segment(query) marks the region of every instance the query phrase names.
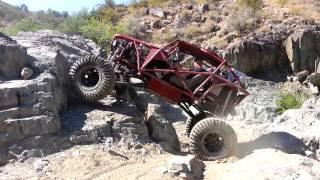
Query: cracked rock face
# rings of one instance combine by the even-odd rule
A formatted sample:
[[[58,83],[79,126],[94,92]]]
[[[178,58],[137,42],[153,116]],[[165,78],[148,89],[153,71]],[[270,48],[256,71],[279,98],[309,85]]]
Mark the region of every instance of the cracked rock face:
[[[67,102],[70,96],[68,89],[69,89],[68,81],[69,81],[68,73],[70,65],[81,57],[89,54],[100,55],[101,49],[92,41],[79,36],[68,36],[58,32],[47,30],[33,32],[20,32],[17,37],[11,38],[1,33],[0,36],[0,129],[0,146],[4,146],[28,137],[35,136],[44,135],[56,132],[61,129],[60,114],[67,106]],[[21,76],[22,70],[27,68],[34,72],[30,75],[29,80],[22,80],[27,78]]]
[[[0,81],[3,80],[1,81],[12,79],[16,79],[20,77],[20,73],[23,68],[27,65],[28,57],[25,49],[21,46],[17,44],[14,40],[7,36],[1,33],[0,34]]]
[[[68,88],[68,74],[71,64],[78,59],[83,56],[91,54],[94,55],[101,55],[101,48],[96,45],[93,41],[86,39],[80,36],[68,36],[64,34],[55,31],[47,30],[42,30],[35,32],[21,32],[14,38],[18,44],[26,48],[26,50],[29,56],[31,67],[38,73],[47,71],[55,75],[57,78],[61,87],[64,88]]]
[[[290,71],[290,67],[289,60],[287,56],[286,52],[282,45],[272,40],[261,38],[263,39],[251,40],[247,40],[234,45],[226,49],[222,54],[224,58],[228,60],[231,64],[241,71],[248,74],[252,74],[260,78],[276,81],[280,80],[285,78]]]
[[[20,80],[6,81],[0,84],[0,146],[12,142],[23,139],[28,136],[42,135],[58,131],[61,127],[60,123],[59,112],[66,107],[66,97],[60,88],[58,88],[58,83],[56,78],[51,74],[47,73],[43,73],[35,79],[29,80]]]
[[[305,31],[296,32],[290,35],[284,43],[288,57],[292,64],[292,67],[295,72],[298,72],[304,70],[314,71],[315,67],[315,62],[319,57],[320,59],[320,47],[319,43],[320,39],[320,31],[307,30],[303,30]]]

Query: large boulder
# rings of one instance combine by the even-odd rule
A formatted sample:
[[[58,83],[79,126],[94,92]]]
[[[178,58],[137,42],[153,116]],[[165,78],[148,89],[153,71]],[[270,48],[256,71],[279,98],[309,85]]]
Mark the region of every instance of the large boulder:
[[[318,158],[316,154],[320,148],[320,136],[319,132],[320,126],[320,97],[316,97],[308,100],[304,103],[300,109],[294,109],[288,110],[276,119],[274,124],[268,128],[268,131],[273,132],[277,131],[286,132],[291,134],[297,137],[302,140],[309,147],[309,151],[313,152],[313,157]]]
[[[61,110],[66,107],[67,103],[65,95],[59,87],[57,79],[51,73],[43,73],[35,79],[29,80],[18,80],[6,81],[0,84],[0,146],[20,140],[28,136],[34,136],[47,134],[59,131],[61,127],[59,116]]]
[[[67,89],[68,85],[69,78],[68,74],[71,64],[83,56],[91,54],[92,55],[101,55],[102,51],[92,40],[85,39],[81,36],[68,36],[64,34],[55,31],[47,30],[42,30],[35,32],[21,32],[13,39],[20,45],[26,48],[27,52],[30,57],[30,63],[33,70],[38,74],[47,71],[55,75],[57,78],[61,87]],[[21,68],[19,72],[21,72]]]
[[[285,79],[287,74],[290,72],[290,67],[289,60],[286,54],[286,52],[282,45],[271,39],[267,38],[262,38],[258,39],[249,39],[238,43],[231,46],[222,52],[222,56],[227,60],[234,66],[241,71],[247,74],[251,74],[259,78],[274,80],[278,80]]]
[[[96,55],[101,55],[102,51],[93,41],[85,39],[80,36],[69,36],[55,31],[45,30],[34,32],[20,32],[16,37],[11,38],[1,33],[0,36],[0,129],[0,146],[13,143],[30,136],[44,135],[59,131],[61,129],[60,114],[67,107],[67,99],[73,93],[69,91],[69,79],[68,74],[71,64],[83,56],[91,54]],[[29,80],[18,80],[32,78],[34,78]],[[26,70],[30,71],[27,74]]]
[[[2,33],[0,33],[0,80],[3,80],[18,79],[22,70],[27,64],[28,58],[26,50],[21,46],[17,44],[14,40],[7,36]]]
[[[171,160],[168,163],[168,173],[175,175],[179,175],[184,174],[189,178],[186,179],[202,179],[203,177],[203,173],[205,169],[205,164],[201,161],[196,158],[192,155],[187,155],[189,156],[173,156]]]
[[[149,10],[149,14],[156,17],[165,18],[165,12],[160,8],[152,8],[150,9]]]
[[[303,30],[305,31],[296,32],[290,35],[284,43],[288,57],[292,64],[292,67],[295,72],[298,72],[304,70],[308,70],[312,73],[315,69],[315,63],[318,57],[319,59],[320,57],[320,43],[319,45],[320,37],[320,31],[308,30]]]
[[[306,78],[306,82],[309,82],[314,85],[319,86],[320,86],[320,73],[313,73]]]
[[[149,134],[150,137],[154,140],[158,142],[162,142],[162,143],[164,150],[171,152],[179,152],[180,150],[180,143],[176,132],[175,129],[172,124],[168,119],[165,119],[163,114],[167,114],[162,110],[160,105],[153,104],[149,104],[148,107],[145,118],[145,122],[147,126]]]

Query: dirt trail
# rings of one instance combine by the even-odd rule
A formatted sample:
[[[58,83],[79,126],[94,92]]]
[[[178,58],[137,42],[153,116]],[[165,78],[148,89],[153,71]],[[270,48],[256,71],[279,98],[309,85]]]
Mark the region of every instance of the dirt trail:
[[[19,162],[12,163],[0,168],[0,180],[17,179],[77,179],[93,179],[132,180],[147,180],[151,179],[160,180],[183,179],[180,177],[176,177],[166,174],[162,174],[160,169],[168,164],[173,155],[165,152],[160,154],[155,144],[150,143],[144,145],[143,149],[119,149],[119,151],[128,157],[128,160],[122,157],[110,155],[104,148],[106,147],[102,144],[75,146],[70,149],[44,157],[49,163],[40,173],[35,171],[34,162],[38,159],[30,159],[23,163]],[[237,153],[238,157],[232,157],[223,160],[211,162],[204,162],[206,166],[204,174],[204,179],[210,180],[215,179],[263,179],[267,178],[272,179],[283,179],[290,173],[290,178],[299,177],[307,179],[315,179],[310,176],[317,177],[314,173],[320,168],[320,162],[298,155],[284,153],[278,150],[268,148],[256,149],[248,147],[243,149],[238,149]],[[248,129],[239,122],[231,122],[230,124],[234,127],[238,135],[239,147],[256,138],[261,132],[263,128],[258,126]],[[182,122],[174,123],[185,155],[187,150],[187,144],[188,138],[183,134],[185,126]]]
[[[107,151],[103,150],[104,146],[103,144],[94,145],[76,146],[65,151],[50,155],[44,158],[45,159],[49,160],[49,165],[45,168],[44,173],[36,173],[33,167],[36,159],[31,159],[24,163],[17,162],[9,164],[0,170],[0,179],[31,179],[35,178],[44,179],[113,179],[117,180],[130,179],[151,179],[160,180],[179,179],[179,177],[174,177],[167,174],[161,174],[159,168],[166,166],[173,155],[165,152],[160,154],[155,146],[151,144],[144,145],[145,152],[141,152],[141,149],[133,150],[119,150],[128,157],[129,161],[121,157],[110,155]],[[222,172],[228,172],[228,165],[223,162],[205,162],[207,166],[207,170],[205,174],[205,179],[210,179],[218,177]],[[185,126],[183,122],[179,122],[174,124],[177,131],[181,142],[183,151],[187,151],[187,143],[188,139],[184,134],[184,130]],[[235,161],[237,158],[232,158],[225,160],[229,163]]]

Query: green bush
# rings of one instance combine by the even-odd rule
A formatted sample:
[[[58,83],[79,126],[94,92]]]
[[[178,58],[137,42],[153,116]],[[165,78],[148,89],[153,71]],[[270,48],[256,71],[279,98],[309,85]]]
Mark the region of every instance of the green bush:
[[[18,32],[22,31],[27,32],[31,31],[33,32],[42,29],[48,29],[48,24],[41,24],[37,23],[34,19],[30,18],[26,18],[19,21],[15,24],[11,26],[7,27],[1,29],[1,31],[11,36],[13,36],[17,34]]]
[[[128,26],[126,23],[120,22],[114,26],[111,22],[107,23],[102,22],[99,20],[92,18],[91,18],[80,28],[80,32],[87,38],[91,39],[96,42],[100,45],[104,47],[108,45],[110,40],[112,39],[115,34],[127,34],[129,33]]]
[[[64,22],[59,25],[58,30],[60,31],[71,35],[75,34],[79,34],[81,33],[80,31],[81,27],[85,25],[90,17],[90,15],[87,9],[82,9],[82,10],[75,14],[67,18]],[[91,14],[93,13],[92,11]]]
[[[290,109],[297,109],[301,107],[303,103],[306,99],[306,97],[300,94],[287,93],[285,94],[281,94],[279,99],[278,99],[276,103],[278,108],[278,113],[281,114],[287,110]]]
[[[83,18],[78,16],[74,16],[69,18],[68,18],[65,22],[59,25],[59,29],[60,31],[71,35],[80,33],[80,28],[85,25],[86,21],[87,23],[86,19]]]
[[[118,12],[117,13],[115,9],[108,7],[109,8],[104,8],[99,11],[99,18],[103,21],[107,23],[110,22],[114,23],[118,22],[121,17],[119,13]]]

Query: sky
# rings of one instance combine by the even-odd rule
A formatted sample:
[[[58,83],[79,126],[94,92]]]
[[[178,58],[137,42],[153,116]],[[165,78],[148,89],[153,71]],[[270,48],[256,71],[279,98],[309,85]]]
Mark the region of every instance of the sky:
[[[96,7],[96,5],[104,3],[105,0],[1,0],[9,4],[16,5],[26,4],[31,11],[44,10],[51,9],[59,11],[68,11],[69,13],[76,12],[82,9],[83,8],[88,8],[90,9]],[[114,2],[119,3],[125,3],[129,1],[130,0],[114,0]]]

